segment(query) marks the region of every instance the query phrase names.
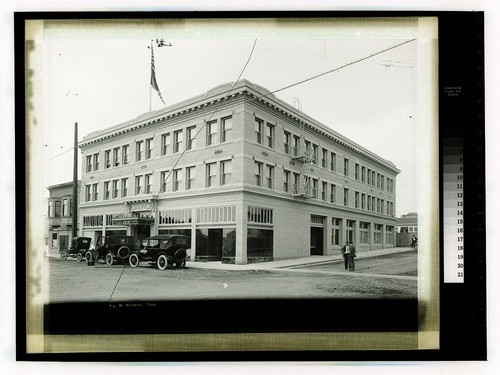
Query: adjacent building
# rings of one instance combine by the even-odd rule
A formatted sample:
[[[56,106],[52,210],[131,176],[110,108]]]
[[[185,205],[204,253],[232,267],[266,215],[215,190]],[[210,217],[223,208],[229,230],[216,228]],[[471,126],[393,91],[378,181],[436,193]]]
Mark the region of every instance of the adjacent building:
[[[185,234],[191,237],[190,258],[197,261],[219,261],[238,264],[308,256],[337,254],[346,240],[353,241],[359,252],[395,246],[395,216],[396,176],[400,172],[392,162],[383,159],[272,95],[267,89],[242,79],[231,90],[232,84],[221,85],[203,94],[160,110],[147,113],[127,122],[86,135],[80,145],[83,166],[80,201],[80,235],[94,237],[104,234],[132,234],[137,241],[154,234]]]
[[[49,252],[60,252],[61,249],[68,249],[72,237],[73,219],[73,209],[74,205],[73,198],[73,181],[72,181],[46,187],[50,194],[47,200],[47,226],[48,230],[47,245]],[[79,195],[80,182],[78,180],[78,193]]]

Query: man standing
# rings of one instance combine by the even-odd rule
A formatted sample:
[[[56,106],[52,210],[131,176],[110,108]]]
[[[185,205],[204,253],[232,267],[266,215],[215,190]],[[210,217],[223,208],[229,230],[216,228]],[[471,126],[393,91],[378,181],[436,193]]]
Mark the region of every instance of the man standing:
[[[345,270],[349,269],[348,268],[349,262],[349,242],[345,242],[347,243],[343,246],[342,245],[341,251],[344,261]]]
[[[346,246],[344,258],[346,263],[346,257],[347,259],[347,263],[346,269],[349,268],[349,271],[354,271],[355,266],[354,261],[355,256],[356,258],[356,251],[354,246],[352,242],[348,242]]]

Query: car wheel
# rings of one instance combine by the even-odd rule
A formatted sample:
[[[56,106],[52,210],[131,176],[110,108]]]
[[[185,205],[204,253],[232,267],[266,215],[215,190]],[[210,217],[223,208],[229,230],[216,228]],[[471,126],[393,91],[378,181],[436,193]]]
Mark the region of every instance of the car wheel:
[[[76,258],[77,261],[80,262],[82,261],[83,257],[83,256],[81,253],[77,253]]]
[[[111,252],[110,252],[106,254],[105,261],[107,266],[109,267],[113,265],[114,258]]]
[[[93,260],[93,256],[91,251],[87,251],[85,254],[85,258],[87,262],[91,262]]]
[[[167,267],[167,257],[163,254],[162,254],[158,257],[157,261],[157,265],[158,269],[163,270],[165,270]]]
[[[126,259],[130,254],[130,250],[127,246],[123,246],[119,248],[117,252],[118,257],[122,259]]]
[[[129,262],[130,266],[134,268],[138,266],[140,261],[138,255],[134,253],[132,254],[131,254],[129,258]]]
[[[61,254],[61,259],[63,260],[67,260],[67,254],[68,253],[64,252],[62,253]]]

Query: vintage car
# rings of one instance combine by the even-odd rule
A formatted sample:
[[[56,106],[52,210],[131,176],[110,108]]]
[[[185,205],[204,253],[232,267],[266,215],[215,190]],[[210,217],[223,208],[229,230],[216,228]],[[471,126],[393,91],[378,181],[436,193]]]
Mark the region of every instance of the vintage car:
[[[140,250],[132,253],[129,258],[129,264],[133,267],[137,267],[142,260],[156,265],[161,270],[165,270],[168,266],[185,267],[187,254],[186,249],[190,247],[191,244],[190,237],[181,235],[157,235],[144,239]]]
[[[132,236],[120,235],[113,235],[109,236],[99,236],[97,240],[95,250],[87,250],[85,257],[88,263],[92,263],[103,259],[107,266],[112,266],[115,262],[118,263],[127,262],[131,253],[134,249],[134,240]]]
[[[88,237],[73,237],[69,249],[65,250],[61,252],[61,259],[65,260],[69,257],[74,257],[79,263],[83,260],[86,251],[90,249],[92,240],[92,238]]]

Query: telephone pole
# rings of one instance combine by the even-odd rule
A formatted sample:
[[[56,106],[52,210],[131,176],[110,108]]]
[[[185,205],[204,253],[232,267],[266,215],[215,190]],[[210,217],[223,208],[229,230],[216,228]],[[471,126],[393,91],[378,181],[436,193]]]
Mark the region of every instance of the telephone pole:
[[[75,122],[74,127],[74,152],[73,175],[73,202],[72,225],[72,237],[77,237],[78,213],[78,175],[77,170],[78,162],[77,157],[78,159],[78,124],[79,123]]]

